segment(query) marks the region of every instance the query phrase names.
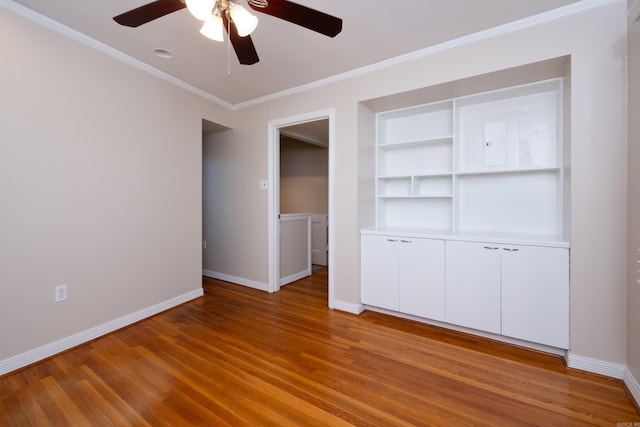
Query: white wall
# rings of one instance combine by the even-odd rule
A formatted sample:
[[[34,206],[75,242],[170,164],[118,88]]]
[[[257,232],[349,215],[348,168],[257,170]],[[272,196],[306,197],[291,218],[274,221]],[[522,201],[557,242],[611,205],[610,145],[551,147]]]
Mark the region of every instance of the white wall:
[[[205,100],[0,7],[2,65],[0,75],[0,362],[177,297],[201,293],[201,117],[230,122],[231,115]],[[68,301],[55,304],[54,287],[61,284],[68,284]]]
[[[552,21],[442,50],[420,57],[285,97],[254,105],[236,111],[237,129],[243,129],[243,135],[230,135],[230,143],[243,144],[247,149],[235,151],[229,161],[239,165],[247,165],[243,179],[245,192],[254,194],[257,181],[265,177],[267,165],[267,138],[265,122],[332,107],[336,110],[335,189],[333,226],[335,233],[335,298],[348,304],[359,304],[359,168],[371,169],[369,164],[359,165],[358,129],[359,101],[424,87],[566,55],[571,55],[572,83],[572,183],[571,354],[618,364],[626,362],[626,160],[625,109],[626,2],[617,0],[581,13],[557,18]],[[267,230],[267,194],[258,192],[255,197],[247,195],[243,208],[252,223],[259,224],[261,230]],[[247,274],[259,281],[268,282],[268,262],[262,255],[243,268],[232,262],[229,266],[240,276]],[[267,235],[262,231],[236,247],[228,257],[240,258],[257,246],[266,255]],[[365,194],[363,208],[370,208]],[[370,214],[362,214],[362,218],[370,219]]]
[[[267,121],[266,117],[255,117],[258,124],[245,122],[242,117],[235,121],[236,130],[203,135],[203,209],[205,217],[203,223],[203,237],[207,242],[207,248],[202,252],[203,266],[206,275],[266,290],[268,286],[268,250],[267,191],[259,188],[260,181],[267,178],[267,145],[265,140],[262,145],[259,140],[266,135]]]
[[[627,342],[628,346],[627,361],[628,369],[636,379],[640,379],[640,284],[636,281],[640,279],[640,266],[637,262],[640,258],[640,170],[638,166],[640,159],[640,22],[629,25],[628,42],[629,63],[628,68],[629,85],[628,134],[628,179],[629,187],[628,232],[629,239],[628,252],[628,284],[627,309],[628,319]]]
[[[280,146],[280,213],[328,213],[328,148],[322,147],[282,136]]]

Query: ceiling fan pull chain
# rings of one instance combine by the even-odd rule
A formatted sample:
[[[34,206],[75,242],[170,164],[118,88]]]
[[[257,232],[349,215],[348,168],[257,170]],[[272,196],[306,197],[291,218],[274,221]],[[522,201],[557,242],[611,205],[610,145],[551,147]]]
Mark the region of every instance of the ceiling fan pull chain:
[[[230,61],[231,41],[231,37],[230,24],[231,20],[229,16],[227,16],[227,36],[228,34],[227,41],[227,60],[228,64],[227,75],[230,76],[231,74],[230,65]]]

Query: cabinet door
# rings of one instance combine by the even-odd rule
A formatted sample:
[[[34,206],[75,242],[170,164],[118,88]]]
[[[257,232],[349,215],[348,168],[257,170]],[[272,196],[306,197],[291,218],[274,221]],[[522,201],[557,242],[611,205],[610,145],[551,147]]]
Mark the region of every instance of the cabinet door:
[[[394,237],[371,235],[362,235],[361,240],[361,300],[365,304],[397,311],[399,307],[398,270],[398,259],[399,239]]]
[[[495,333],[501,333],[500,262],[500,245],[455,241],[446,241],[446,322],[475,329]]]
[[[399,310],[402,312],[440,321],[445,321],[445,286],[444,241],[427,239],[411,238],[401,238],[399,246]]]
[[[527,246],[514,246],[504,245],[502,252],[502,333],[507,336],[566,349],[569,344],[569,268],[568,249]]]

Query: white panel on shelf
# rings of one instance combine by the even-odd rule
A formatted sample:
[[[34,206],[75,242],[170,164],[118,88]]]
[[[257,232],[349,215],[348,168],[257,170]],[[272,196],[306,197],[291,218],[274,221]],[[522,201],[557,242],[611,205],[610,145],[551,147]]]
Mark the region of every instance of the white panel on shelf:
[[[414,195],[419,196],[452,196],[453,192],[452,178],[451,174],[446,176],[418,176],[414,177]]]
[[[437,173],[450,172],[452,167],[452,152],[453,154],[451,140],[443,143],[431,144],[419,146],[413,145],[404,147],[384,148],[379,149],[378,156],[378,176],[407,175],[419,175],[429,173]]]
[[[452,134],[453,125],[452,122],[452,102],[434,104],[381,114],[379,117],[379,144],[387,144],[402,143],[444,137]]]
[[[382,178],[378,180],[378,196],[383,196],[387,197],[392,196],[409,196],[412,194],[411,177],[400,177],[396,178]]]
[[[556,122],[557,116],[555,101],[555,93],[538,94],[530,99],[536,99],[544,108],[539,108],[527,110],[520,118],[519,123],[520,132],[519,147],[519,165],[524,168],[531,167],[544,167],[557,165],[557,160],[558,156],[557,139],[558,126]]]
[[[483,102],[474,103],[472,98],[464,100],[457,109],[457,133],[459,146],[457,164],[457,170],[464,171],[482,170],[497,166],[514,168],[551,167],[556,166],[557,158],[557,91],[537,93],[510,99],[492,100],[485,95],[478,99]],[[502,133],[500,122],[506,123],[506,130],[499,137],[507,147],[489,152],[490,156],[506,156],[505,162],[499,162],[493,157],[487,158],[487,131],[492,134]]]
[[[458,141],[459,145],[458,149],[457,170],[462,171],[472,171],[489,170],[496,167],[505,167],[516,168],[518,164],[518,123],[519,111],[513,109],[496,111],[487,109],[486,105],[475,105],[459,110],[459,116]],[[501,149],[504,160],[500,162],[494,161],[485,162],[486,148],[493,149],[486,146],[486,128],[488,123],[502,123],[504,127],[504,134],[500,136],[501,140],[498,144],[499,152]],[[489,132],[500,132],[496,129],[489,129]]]
[[[395,199],[392,198],[388,199],[379,199],[378,203],[379,217],[379,226],[409,228],[423,228],[442,230],[451,230],[452,220],[452,202],[451,198],[401,198]]]
[[[524,232],[532,234],[561,235],[561,230],[558,229],[558,176],[555,170],[538,172],[460,176],[457,180],[458,192],[458,229],[462,231],[515,233]]]
[[[507,166],[507,151],[508,147],[507,130],[507,121],[496,121],[494,122],[488,122],[484,123],[483,156],[483,166]]]

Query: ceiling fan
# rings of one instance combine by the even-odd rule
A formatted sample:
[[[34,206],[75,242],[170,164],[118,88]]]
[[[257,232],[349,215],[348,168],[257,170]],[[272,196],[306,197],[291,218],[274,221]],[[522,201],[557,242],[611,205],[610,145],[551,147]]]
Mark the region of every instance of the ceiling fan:
[[[241,64],[248,65],[257,63],[259,59],[254,45],[249,34],[256,28],[258,19],[241,6],[238,0],[157,0],[126,12],[113,18],[118,23],[125,26],[136,27],[179,10],[186,8],[197,18],[205,22],[200,32],[205,36],[219,41],[223,40],[223,28],[227,32],[231,43]],[[333,38],[342,31],[342,19],[327,14],[287,0],[246,0],[252,10],[276,17]]]

